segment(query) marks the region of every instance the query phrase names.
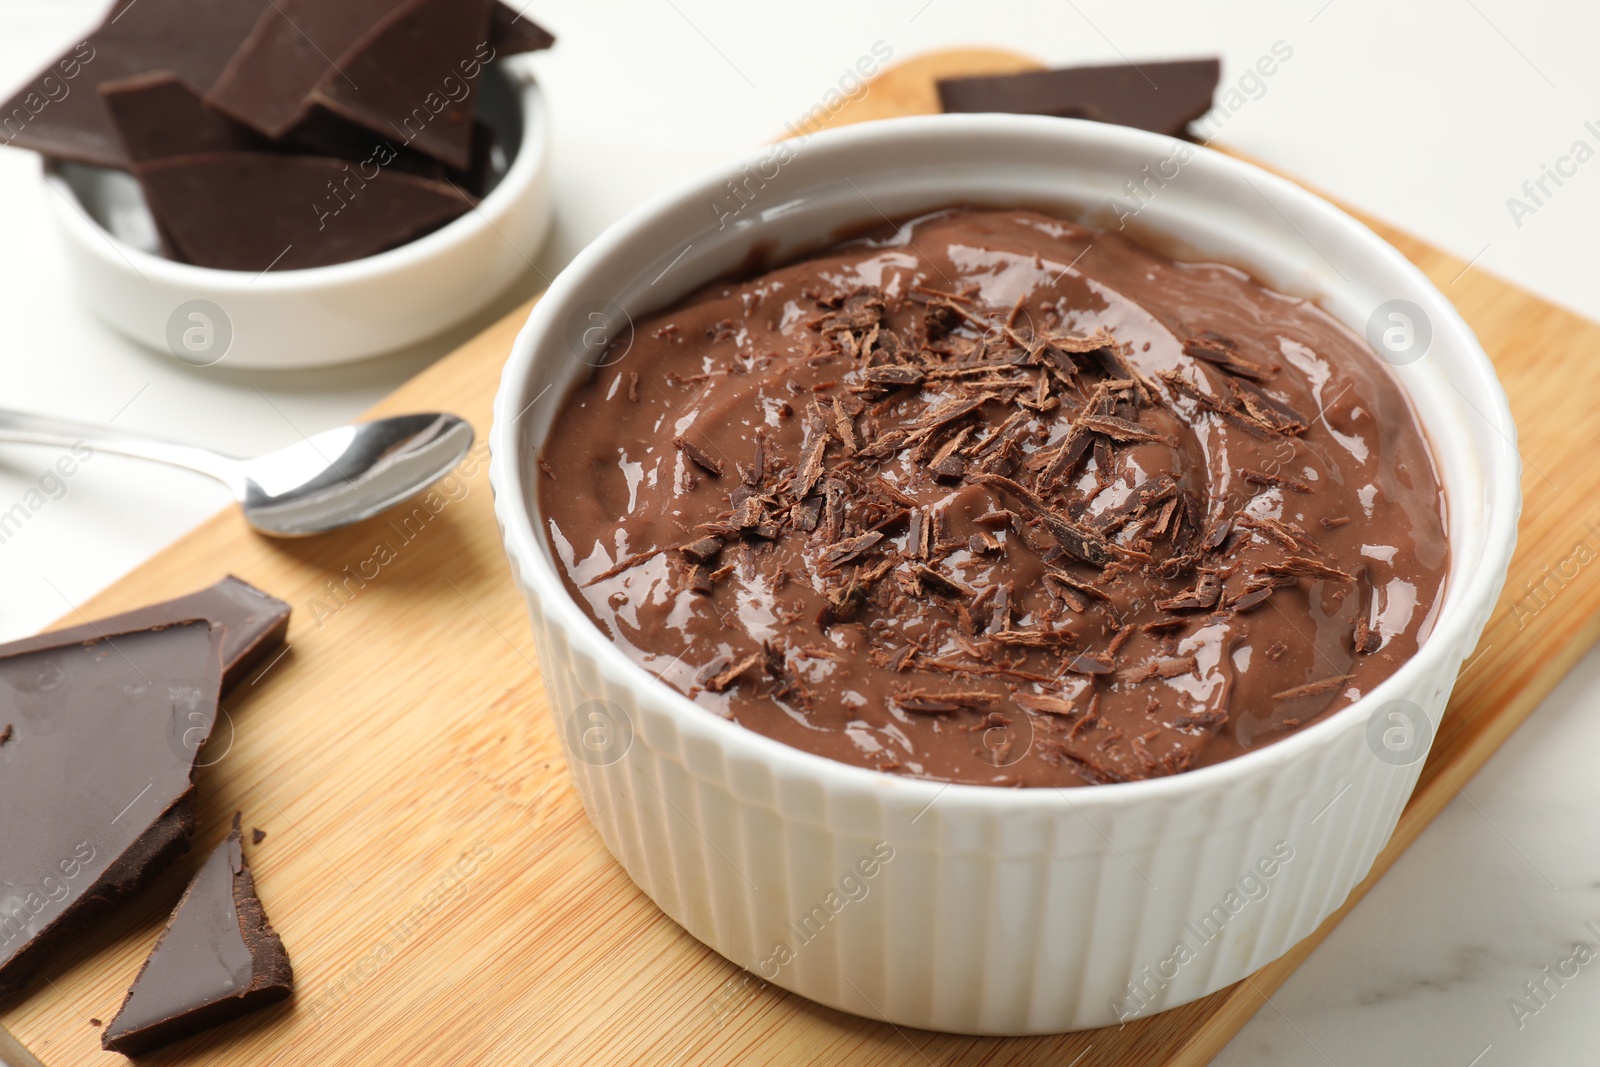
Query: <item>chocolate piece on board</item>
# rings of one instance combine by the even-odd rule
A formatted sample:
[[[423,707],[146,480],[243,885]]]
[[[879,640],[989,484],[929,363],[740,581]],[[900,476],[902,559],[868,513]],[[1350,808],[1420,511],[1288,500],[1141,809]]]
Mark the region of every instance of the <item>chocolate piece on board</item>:
[[[12,98],[0,106],[0,143],[33,150],[57,159],[121,169],[130,163],[97,90],[100,85],[157,70],[169,71],[201,92],[208,90],[265,11],[270,9],[268,0],[141,0],[113,7],[100,27],[20,88]]]
[[[105,907],[138,891],[188,848],[194,825],[195,760],[214,723],[221,684],[222,631],[203,619],[121,633],[66,645],[0,656],[0,718],[14,729],[0,753],[0,925],[0,999],[15,993],[63,942],[90,926]]]
[[[209,857],[188,886],[102,1039],[103,1048],[134,1057],[286,998],[293,992],[293,971],[281,941],[269,923],[255,890],[253,875],[242,851],[239,813],[235,813],[231,832]]]
[[[1220,75],[1220,63],[1215,58],[1183,61],[1086,67],[942,80],[937,87],[944,112],[1002,112],[1092,119],[1177,136],[1182,135],[1189,123],[1208,112]]]

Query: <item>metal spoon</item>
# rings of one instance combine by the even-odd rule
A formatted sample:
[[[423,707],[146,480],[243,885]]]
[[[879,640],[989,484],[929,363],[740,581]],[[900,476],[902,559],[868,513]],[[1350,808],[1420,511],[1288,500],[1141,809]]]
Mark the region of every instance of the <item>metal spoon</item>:
[[[0,441],[67,447],[82,443],[96,450],[172,464],[206,474],[226,484],[242,507],[246,520],[260,532],[277,536],[300,536],[324,532],[363,520],[415,494],[444,476],[465,456],[475,437],[470,425],[455,415],[436,413],[406,415],[332,429],[255,459],[234,458],[196,447],[108,427],[0,409]]]

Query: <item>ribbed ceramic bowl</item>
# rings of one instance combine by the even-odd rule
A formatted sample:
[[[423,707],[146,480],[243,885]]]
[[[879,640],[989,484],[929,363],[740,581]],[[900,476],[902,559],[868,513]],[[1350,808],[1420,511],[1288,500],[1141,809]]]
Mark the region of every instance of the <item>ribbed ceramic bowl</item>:
[[[134,340],[200,366],[281,369],[342,364],[388,352],[433,337],[482,309],[527,270],[547,231],[550,214],[548,124],[543,98],[529,68],[513,56],[484,71],[479,115],[495,130],[509,165],[476,208],[427,235],[376,255],[322,267],[254,272],[210,269],[161,257],[155,229],[137,183],[125,173],[73,164],[46,163],[43,179],[55,192],[46,198],[60,234],[69,271],[84,303],[102,320]]]
[[[1520,505],[1515,429],[1494,372],[1470,331],[1443,296],[1393,248],[1327,202],[1244,162],[1147,133],[1081,121],[989,115],[902,119],[853,127],[755,153],[635,211],[578,256],[536,307],[505,367],[491,438],[496,508],[515,579],[526,598],[553,712],[583,805],[611,851],[662,910],[702,941],[767,981],[847,1012],[915,1027],[983,1034],[1020,1034],[1094,1027],[1184,1004],[1236,981],[1290,949],[1346,898],[1387,840],[1413,787],[1462,660],[1473,648],[1504,580]],[[558,427],[562,396],[591,364],[599,337],[739,266],[756,247],[778,255],[815,246],[843,227],[957,203],[1040,206],[1111,222],[1134,207],[1128,181],[1144,189],[1136,224],[1191,254],[1246,265],[1267,285],[1311,296],[1356,331],[1378,337],[1425,424],[1446,485],[1453,562],[1436,628],[1417,655],[1361,701],[1278,743],[1225,763],[1165,779],[1065,790],[946,785],[879,774],[792,749],[711,715],[649,675],[612,645],[562,587],[531,484],[539,444]]]

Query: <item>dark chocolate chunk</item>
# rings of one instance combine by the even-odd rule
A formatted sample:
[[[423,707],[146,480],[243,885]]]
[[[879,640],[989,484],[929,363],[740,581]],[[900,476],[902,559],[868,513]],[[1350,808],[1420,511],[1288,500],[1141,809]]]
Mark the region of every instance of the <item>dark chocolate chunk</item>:
[[[169,71],[159,71],[101,85],[98,92],[131,164],[178,156],[217,152],[269,150],[271,143],[249,128],[204,105],[199,92],[181,77]]]
[[[248,36],[230,55],[205,97],[208,104],[269,137],[281,137],[308,115],[314,93],[326,76],[341,77],[339,63],[364,38],[402,5],[415,6],[424,0],[274,0],[254,24]]]
[[[176,157],[141,166],[138,175],[154,218],[185,261],[201,266],[258,273],[324,266],[373,255],[424,235],[470,210],[475,202],[459,188],[374,167],[371,176],[362,176],[347,163],[329,158],[236,152]]]
[[[240,815],[235,813],[232,830],[190,882],[101,1041],[104,1048],[134,1057],[286,998],[293,992],[293,971],[281,941],[269,923],[255,889],[254,879],[241,847]]]
[[[474,108],[483,64],[493,53],[488,42],[491,0],[424,0],[408,3],[377,25],[339,61],[339,69],[322,78],[311,99],[339,116],[378,133],[403,139],[407,146],[464,171],[470,166]]]
[[[0,717],[13,724],[15,736],[0,751],[0,996],[15,993],[62,942],[88,926],[105,907],[136,892],[187,848],[192,834],[195,759],[214,723],[222,678],[222,632],[205,621],[187,621],[0,657]]]
[[[222,691],[224,695],[283,644],[292,610],[288,604],[231,575],[210,586],[189,595],[90,622],[85,622],[0,645],[0,658],[55,648],[72,643],[93,641],[104,636],[172,625],[192,619],[208,619],[221,631]]]
[[[42,71],[0,107],[0,143],[30,149],[53,158],[125,170],[130,161],[96,90],[100,85],[155,71],[169,71],[200,92],[209,89],[265,11],[271,11],[269,0],[142,0],[112,9],[100,27]]]
[[[475,197],[484,195],[493,176],[492,154],[497,138],[495,130],[482,121],[474,122],[471,168],[465,171],[455,169],[438,160],[407,147],[402,131],[389,131],[386,136],[348,122],[324,108],[314,107],[308,116],[275,144],[276,150],[283,154],[328,156],[357,165],[357,174],[367,173],[375,166],[457,186]]]
[[[518,54],[547,49],[555,43],[555,36],[524,15],[518,10],[503,3],[496,3],[493,8],[489,41],[497,54]]]
[[[251,834],[252,836],[252,844],[260,844],[267,836],[266,832],[258,828],[252,828]]]
[[[1179,136],[1191,122],[1208,112],[1220,75],[1220,62],[1215,59],[1081,67],[943,80],[937,86],[944,112],[1004,112],[1090,119]]]

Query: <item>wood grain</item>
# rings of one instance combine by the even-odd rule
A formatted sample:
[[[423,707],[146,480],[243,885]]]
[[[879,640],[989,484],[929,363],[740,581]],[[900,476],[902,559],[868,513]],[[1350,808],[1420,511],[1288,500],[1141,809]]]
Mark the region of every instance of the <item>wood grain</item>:
[[[269,837],[249,850],[264,904],[294,959],[301,989],[294,1001],[181,1043],[141,1063],[235,1065],[727,1063],[1194,1065],[1208,1061],[1363,895],[1600,634],[1600,426],[1589,399],[1600,394],[1600,328],[1382,224],[1370,224],[1423,268],[1462,310],[1495,360],[1524,436],[1526,513],[1507,591],[1460,683],[1416,793],[1370,877],[1319,931],[1256,975],[1205,1000],[1113,1030],[1030,1039],[982,1039],[906,1031],[828,1010],[759,982],[687,936],[634,888],[588,824],[562,766],[521,605],[499,549],[481,444],[455,480],[411,514],[390,514],[337,534],[293,543],[256,538],[232,510],[218,515],[79,610],[91,618],[188,591],[232,571],[294,603],[289,652],[231,699],[201,779],[202,826],[195,854],[55,965],[0,1017],[49,1067],[123,1063],[100,1049],[91,1017],[109,1020],[198,858],[223,836],[235,808]],[[492,393],[525,307],[410,382],[373,412],[450,408],[487,431]],[[931,75],[1025,68],[1024,57],[973,51],[914,60],[887,72],[832,118],[835,123],[934,108]]]

